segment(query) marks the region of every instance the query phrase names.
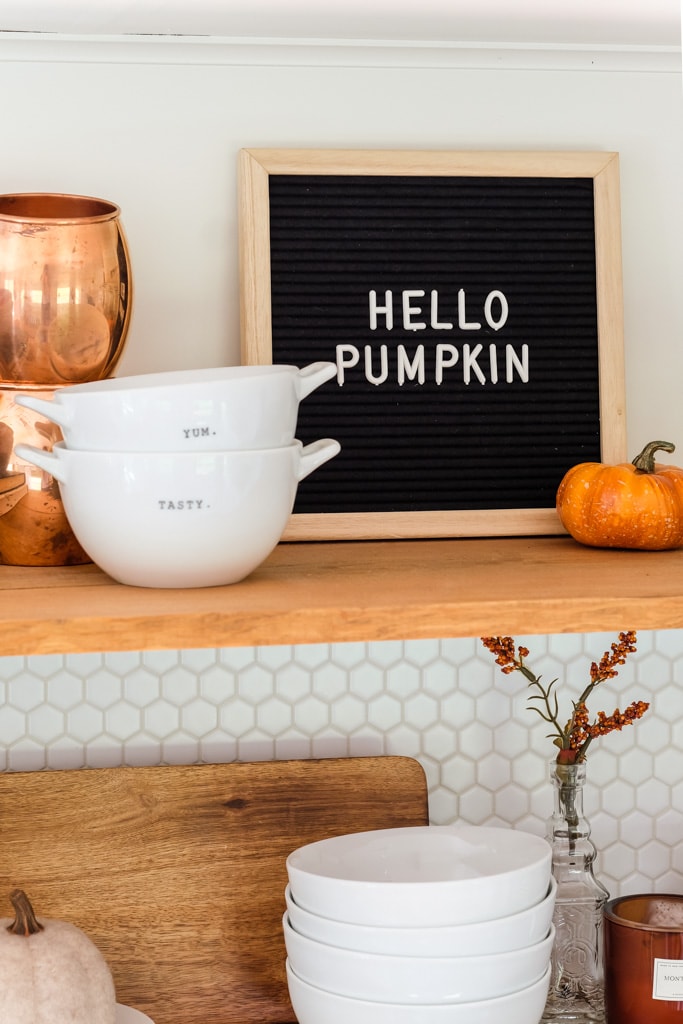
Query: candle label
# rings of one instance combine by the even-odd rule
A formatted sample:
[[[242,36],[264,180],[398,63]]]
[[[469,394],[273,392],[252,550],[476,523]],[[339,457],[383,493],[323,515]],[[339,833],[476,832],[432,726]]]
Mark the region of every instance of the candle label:
[[[673,1001],[683,1001],[683,960],[677,960],[654,958],[653,989],[652,993],[653,999]]]

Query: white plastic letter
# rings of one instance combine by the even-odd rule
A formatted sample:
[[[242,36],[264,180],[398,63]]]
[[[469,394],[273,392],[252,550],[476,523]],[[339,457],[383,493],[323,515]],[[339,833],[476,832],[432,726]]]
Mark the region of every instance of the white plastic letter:
[[[345,369],[350,368],[357,365],[360,357],[358,349],[356,346],[348,344],[337,344],[336,349],[337,375],[338,386],[343,386],[345,382]]]
[[[511,344],[506,344],[506,380],[509,384],[513,379],[514,368],[516,369],[520,378],[524,383],[528,383],[529,377],[528,344],[522,344],[522,356],[520,360]]]
[[[455,346],[448,344],[437,344],[436,349],[435,382],[439,386],[443,381],[443,372],[444,368],[452,367],[458,362],[459,356],[459,352]]]
[[[419,345],[411,362],[403,345],[399,345],[397,350],[398,372],[398,384],[402,387],[406,378],[413,380],[417,377],[419,384],[424,384],[425,380],[425,372],[424,345]]]
[[[508,302],[503,292],[498,290],[493,290],[487,296],[484,307],[484,313],[487,324],[494,330],[497,331],[503,327],[507,321],[509,312]],[[497,320],[493,319],[492,308],[493,302],[497,299],[500,305],[500,313]]]
[[[402,295],[403,323],[403,329],[413,331],[425,329],[426,323],[419,321],[416,322],[412,320],[412,316],[421,314],[423,309],[419,306],[414,306],[409,302],[413,298],[422,298],[425,294],[424,290],[403,290]]]
[[[371,330],[376,330],[378,326],[377,317],[378,314],[385,314],[385,326],[387,330],[393,330],[393,296],[391,290],[386,290],[384,294],[384,306],[377,306],[377,294],[375,290],[369,291],[369,321]]]
[[[471,350],[469,345],[465,344],[463,348],[464,365],[463,366],[463,379],[465,384],[469,385],[471,378],[471,371],[473,371],[478,380],[482,385],[486,383],[486,379],[482,371],[477,362],[477,359],[482,350],[482,345],[478,344]]]
[[[438,317],[438,308],[439,296],[437,290],[431,290],[430,319],[430,327],[435,330],[449,330],[453,329],[453,324],[447,321],[439,322]]]
[[[380,345],[380,373],[378,377],[373,374],[372,359],[372,346],[366,345],[364,350],[365,358],[365,375],[368,382],[377,385],[384,383],[387,379],[388,375],[388,360],[387,345]]]
[[[498,381],[497,347],[494,343],[489,343],[489,369],[491,382],[495,384]]]
[[[461,288],[458,292],[458,327],[462,330],[478,330],[481,328],[481,324],[475,321],[469,322],[467,320],[466,307],[466,295],[465,290]]]

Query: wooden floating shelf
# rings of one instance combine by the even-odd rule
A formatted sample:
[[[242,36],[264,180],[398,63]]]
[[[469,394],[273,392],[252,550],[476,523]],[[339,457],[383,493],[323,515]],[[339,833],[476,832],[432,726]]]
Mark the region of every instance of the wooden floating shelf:
[[[93,565],[49,568],[0,567],[0,655],[202,648],[476,636],[608,631],[683,627],[683,550],[660,552],[618,551],[585,548],[566,536],[497,539],[411,540],[281,543],[256,573],[237,585],[192,590],[155,590],[119,585]]]

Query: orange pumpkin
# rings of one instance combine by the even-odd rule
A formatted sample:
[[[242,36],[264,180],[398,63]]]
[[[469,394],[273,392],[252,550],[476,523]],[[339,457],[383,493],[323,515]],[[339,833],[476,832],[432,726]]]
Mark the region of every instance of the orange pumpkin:
[[[683,547],[683,468],[655,463],[655,453],[660,450],[670,453],[676,449],[670,442],[656,441],[648,444],[632,463],[609,465],[598,463],[583,463],[575,466],[566,473],[557,491],[556,506],[562,524],[574,539],[588,546],[658,550]]]

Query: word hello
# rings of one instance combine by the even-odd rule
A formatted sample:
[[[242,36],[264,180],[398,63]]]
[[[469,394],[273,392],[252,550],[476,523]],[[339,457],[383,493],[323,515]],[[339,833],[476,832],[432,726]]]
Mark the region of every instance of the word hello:
[[[419,289],[402,290],[398,306],[402,329],[408,331],[420,331],[428,328],[439,331],[453,330],[456,326],[453,322],[440,319],[438,289],[431,290],[427,312],[422,303],[418,305],[414,300],[423,300],[426,296],[426,291]],[[380,325],[380,316],[385,330],[394,330],[395,320],[394,298],[392,290],[385,290],[382,306],[378,303],[377,292],[373,289],[369,293],[369,325],[371,330],[377,330]],[[508,322],[509,306],[505,294],[497,289],[489,292],[483,304],[483,318],[487,326],[494,331],[499,331]],[[482,328],[481,320],[471,319],[467,309],[467,299],[465,289],[459,289],[457,296],[457,328],[462,331],[476,331]]]
[[[449,344],[438,344],[428,349],[424,344],[418,345],[410,354],[402,343],[392,350],[383,344],[377,347],[364,345],[362,369],[366,380],[373,385],[379,386],[388,380],[390,371],[400,387],[408,380],[424,385],[428,375],[438,385],[443,384],[447,370],[460,374],[465,385],[475,381],[482,385],[489,383],[496,384],[502,379],[511,384],[516,377],[525,384],[529,382],[529,356],[528,345],[522,344],[519,354],[511,344],[506,344],[501,354],[498,344],[492,343],[485,348],[482,344],[471,346],[466,343],[459,347]],[[338,344],[336,348],[337,384],[344,386],[347,371],[361,364],[361,350],[353,344]]]
[[[170,500],[158,500],[158,506],[160,510],[197,510],[205,507],[203,499],[192,499]]]

